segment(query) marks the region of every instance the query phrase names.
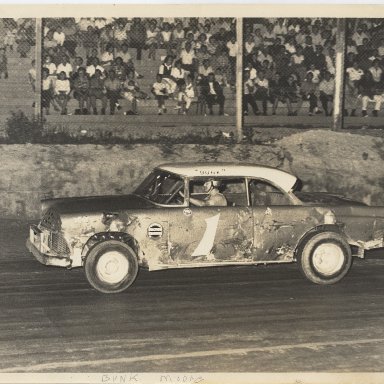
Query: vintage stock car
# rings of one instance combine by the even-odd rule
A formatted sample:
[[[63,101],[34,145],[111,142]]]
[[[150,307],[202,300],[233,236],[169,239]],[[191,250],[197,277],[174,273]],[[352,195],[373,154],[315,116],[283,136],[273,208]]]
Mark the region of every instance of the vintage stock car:
[[[300,192],[295,189],[298,183],[297,177],[278,169],[250,164],[208,163],[176,163],[157,166],[132,194],[126,195],[53,199],[42,201],[43,215],[38,225],[31,226],[27,247],[41,264],[71,268],[84,266],[87,281],[96,289],[105,293],[121,292],[133,283],[140,267],[156,270],[171,268],[181,268],[297,262],[305,277],[316,284],[331,284],[340,281],[350,269],[353,257],[363,258],[366,250],[383,247],[384,221],[384,208],[370,207],[362,203],[331,194]]]

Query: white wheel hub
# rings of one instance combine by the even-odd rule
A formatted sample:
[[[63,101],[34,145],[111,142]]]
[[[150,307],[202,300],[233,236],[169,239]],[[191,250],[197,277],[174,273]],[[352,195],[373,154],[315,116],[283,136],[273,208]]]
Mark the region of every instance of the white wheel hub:
[[[316,248],[313,254],[312,262],[315,269],[321,274],[330,276],[340,271],[342,267],[345,260],[343,250],[338,245],[331,243],[323,243]]]
[[[97,263],[96,270],[98,277],[103,281],[109,284],[116,284],[120,282],[128,275],[129,269],[129,265],[128,261],[125,256],[121,253],[117,251],[110,251],[103,254],[99,259]]]

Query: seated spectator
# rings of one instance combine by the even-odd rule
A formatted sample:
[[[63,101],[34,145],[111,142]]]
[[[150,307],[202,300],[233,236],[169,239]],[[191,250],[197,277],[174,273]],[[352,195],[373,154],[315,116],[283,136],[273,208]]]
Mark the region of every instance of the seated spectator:
[[[319,86],[319,96],[324,112],[326,116],[330,116],[331,114],[329,107],[329,104],[333,102],[334,95],[335,85],[334,79],[329,72],[326,71],[324,74],[324,78],[320,81]]]
[[[106,46],[112,42],[113,40],[113,36],[114,32],[111,24],[106,24],[105,27],[100,30],[99,31],[99,43],[101,52],[104,52],[106,48]]]
[[[312,75],[312,83],[317,84],[320,82],[320,70],[314,65],[316,64],[311,64],[309,69],[308,70],[306,74],[306,77],[308,77],[308,74],[311,73]]]
[[[123,43],[127,41],[127,25],[126,20],[122,19],[124,18],[119,18],[116,23],[115,25],[114,34],[114,43],[116,47],[120,48]]]
[[[167,95],[170,96],[174,94],[176,90],[177,86],[177,82],[173,79],[171,75],[173,67],[173,57],[168,55],[169,56],[166,56],[163,62],[160,66],[159,69],[158,74],[161,75],[162,81],[166,86],[167,88]]]
[[[145,48],[148,49],[148,59],[156,60],[156,49],[158,48],[159,42],[159,32],[157,28],[157,23],[155,19],[151,20],[148,27],[146,31],[146,35]]]
[[[291,55],[295,54],[296,52],[296,43],[294,37],[295,36],[287,36],[285,42],[284,47],[286,52],[287,52]]]
[[[325,56],[323,53],[323,48],[321,45],[317,45],[315,48],[315,53],[313,59],[313,63],[318,70],[323,71],[324,71],[326,67],[326,63]]]
[[[174,109],[179,109],[179,113],[183,114],[187,114],[189,112],[191,104],[194,100],[196,95],[195,90],[194,84],[191,76],[189,75],[188,75],[185,82],[180,84],[179,87],[178,100],[178,104],[176,108]]]
[[[100,58],[100,64],[107,72],[111,68],[114,62],[114,48],[112,44],[110,44],[106,46],[106,49],[102,54]]]
[[[356,47],[359,48],[359,46],[363,45],[363,42],[364,38],[369,38],[369,37],[364,31],[363,33],[362,26],[360,25],[358,25],[356,29],[356,32],[352,35],[352,39]]]
[[[128,82],[132,82],[131,81],[134,83],[135,91],[135,96],[138,100],[139,99],[147,100],[151,98],[148,95],[148,94],[141,90],[140,86],[136,79],[135,78],[135,73],[132,71],[131,71],[127,73],[127,78],[125,82],[123,84],[123,93],[126,86],[128,86]]]
[[[61,115],[66,115],[67,113],[67,104],[69,99],[69,95],[71,91],[70,82],[68,78],[66,77],[66,73],[63,71],[58,74],[58,77],[54,84],[54,92],[55,98],[57,102],[61,109]]]
[[[92,25],[88,25],[86,30],[82,35],[82,43],[84,50],[85,48],[85,53],[86,57],[90,56],[92,52],[96,51],[96,57],[98,54],[98,48],[99,36],[97,31]],[[111,41],[113,40],[108,40]]]
[[[304,79],[306,75],[307,71],[307,70],[304,64],[304,60],[305,60],[303,53],[303,49],[300,45],[299,47],[298,45],[296,53],[294,53],[291,57],[291,63],[293,72],[297,74],[299,81],[305,80]]]
[[[124,82],[126,80],[127,74],[127,70],[125,66],[124,65],[122,58],[118,56],[114,61],[112,68],[114,70],[116,77],[120,82]]]
[[[90,79],[89,84],[89,92],[90,102],[94,115],[98,114],[96,102],[97,98],[101,100],[102,104],[101,114],[105,116],[107,103],[108,100],[106,94],[106,90],[104,86],[104,80],[102,77],[102,72],[100,69],[96,68],[93,74]]]
[[[86,67],[86,72],[89,77],[92,77],[95,73],[98,69],[99,70],[103,77],[105,71],[103,67],[99,65],[99,59],[96,57],[95,56],[92,60],[91,64]]]
[[[315,25],[313,26],[312,27],[312,34],[311,32],[312,44],[315,46],[323,46],[324,42],[320,29]]]
[[[260,28],[256,28],[254,34],[253,38],[255,43],[256,48],[262,47],[264,44],[264,37],[262,33]]]
[[[248,105],[250,105],[255,115],[260,115],[260,113],[257,105],[255,99],[255,91],[256,91],[254,82],[250,77],[250,73],[246,70],[244,73],[243,95],[243,113],[246,117],[249,114]]]
[[[97,48],[93,48],[89,53],[86,58],[86,64],[87,66],[92,64],[95,57],[96,58],[99,60],[99,56]]]
[[[206,45],[203,45],[196,54],[196,60],[199,64],[203,62],[203,60],[208,59],[210,59],[212,55],[208,52],[208,49]]]
[[[313,82],[313,72],[309,71],[305,79],[300,86],[300,94],[301,98],[299,100],[297,107],[297,112],[299,111],[304,101],[309,101],[309,111],[308,115],[311,116],[315,113],[319,113],[317,104],[318,100],[318,83]]]
[[[244,53],[245,55],[249,55],[255,51],[256,45],[254,41],[254,36],[251,34],[247,36],[246,39],[244,47],[245,49]]]
[[[372,81],[374,82],[375,88],[383,88],[383,70],[380,66],[380,62],[378,59],[374,59],[376,60],[373,60],[372,65],[369,69],[370,75],[371,73]]]
[[[65,72],[66,78],[69,79],[71,78],[73,70],[72,66],[68,61],[68,57],[64,55],[60,63],[57,67],[57,73]]]
[[[128,79],[123,85],[123,89],[122,95],[124,99],[128,100],[131,104],[131,109],[127,110],[124,114],[125,115],[137,115],[138,113],[137,100],[137,95],[140,90],[136,83],[134,79]]]
[[[161,31],[160,32],[160,40],[159,38],[160,47],[168,50],[171,46],[172,40],[172,31],[170,26],[169,23],[163,23],[163,26]]]
[[[158,106],[159,110],[158,114],[161,115],[164,113],[166,113],[167,109],[165,107],[165,101],[168,97],[167,90],[167,86],[163,83],[161,74],[157,74],[156,78],[156,82],[152,85],[152,87],[151,91],[155,97],[158,103]]]
[[[273,105],[272,114],[276,116],[276,110],[278,106],[279,102],[286,103],[288,111],[288,116],[297,115],[297,111],[293,112],[292,107],[292,102],[297,100],[297,84],[295,79],[293,75],[292,75],[287,78],[281,77],[279,73],[277,72],[274,77],[271,81],[269,87],[270,91],[270,95]]]
[[[123,63],[126,67],[128,65],[132,62],[132,58],[131,55],[128,50],[128,45],[127,43],[123,43],[120,47],[120,48],[116,53],[116,57],[120,57],[122,59]]]
[[[184,42],[185,36],[185,32],[184,30],[181,22],[180,22],[178,23],[177,23],[175,28],[172,33],[172,39],[178,47],[181,47],[183,40]]]
[[[86,75],[85,69],[80,67],[77,74],[76,78],[73,82],[74,94],[74,98],[78,100],[79,106],[78,112],[74,114],[84,115],[88,114],[89,106],[89,81]]]
[[[208,42],[207,37],[205,33],[201,33],[198,37],[198,38],[195,45],[195,50],[197,54],[201,49],[202,47],[206,47],[206,46]]]
[[[355,43],[349,35],[346,39],[347,41],[346,53],[354,53],[356,56],[358,53],[358,51]]]
[[[48,50],[50,48],[56,48],[58,44],[56,40],[55,40],[53,36],[54,34],[54,30],[49,30],[44,38],[43,42],[43,46],[45,50]]]
[[[374,103],[374,108],[371,114],[375,117],[377,117],[381,107],[383,95],[382,97],[382,87],[377,84],[373,79],[371,72],[368,71],[361,79],[358,84],[359,92],[362,97],[362,116],[367,118],[368,114],[367,110],[368,106],[368,103]]]
[[[315,53],[315,49],[312,42],[312,37],[308,35],[305,38],[305,42],[303,46],[303,53],[305,60],[304,59],[304,64],[308,69],[310,66],[310,65],[315,63],[315,58],[314,60]]]
[[[202,90],[210,115],[213,115],[213,110],[212,108],[214,104],[219,104],[219,115],[224,115],[224,108],[225,98],[222,87],[221,88],[220,84],[216,81],[214,73],[210,73],[205,81],[200,83],[203,87]]]
[[[264,33],[264,37],[263,42],[264,40],[264,46],[269,46],[273,45],[276,36],[274,31],[274,27],[273,23],[268,23],[266,27],[266,31]]]
[[[186,76],[185,71],[182,67],[181,61],[179,60],[177,60],[171,70],[171,77],[176,83],[179,86],[184,83],[185,83],[185,78]]]
[[[187,43],[191,45],[191,49],[195,52],[196,52],[195,47],[196,49],[196,42],[195,44],[194,34],[191,32],[187,32],[186,35],[186,39],[182,42],[181,47],[181,49],[185,49]]]
[[[221,67],[217,67],[219,68],[216,68],[215,75],[216,80],[224,89],[224,87],[228,87],[230,86],[228,82],[227,78]]]
[[[268,60],[264,60],[260,68],[260,70],[264,72],[265,76],[265,78],[269,80],[270,81],[275,75],[275,70],[273,64],[273,63]]]
[[[56,28],[55,32],[53,34],[53,38],[57,43],[58,46],[63,46],[65,41],[65,35],[60,24]]]
[[[46,56],[44,60],[43,68],[47,68],[49,72],[49,76],[51,76],[51,77],[56,75],[57,69],[56,65],[52,62],[52,60],[51,56]]]
[[[108,76],[104,82],[104,86],[106,90],[106,95],[110,105],[110,113],[112,116],[115,112],[115,109],[121,109],[121,107],[119,103],[119,100],[121,96],[122,86],[121,82],[116,76],[116,72],[112,69],[108,71]]]
[[[79,56],[78,56],[76,57],[75,58],[72,67],[73,68],[73,72],[72,79],[77,78],[75,77],[79,74],[78,73],[79,68],[83,68],[84,66],[83,58]]]
[[[336,70],[335,69],[335,51],[333,48],[329,48],[328,53],[325,57],[326,65],[326,69],[331,75],[335,75]]]
[[[254,81],[255,87],[256,87],[255,96],[256,104],[258,99],[262,102],[262,106],[263,114],[265,117],[267,114],[267,102],[269,98],[269,83],[268,79],[265,78],[265,75],[263,71],[258,71],[257,77]]]
[[[198,73],[198,80],[203,81],[207,80],[210,73],[213,73],[213,69],[211,65],[210,66],[210,61],[209,59],[205,59],[202,64],[202,65],[199,66]]]

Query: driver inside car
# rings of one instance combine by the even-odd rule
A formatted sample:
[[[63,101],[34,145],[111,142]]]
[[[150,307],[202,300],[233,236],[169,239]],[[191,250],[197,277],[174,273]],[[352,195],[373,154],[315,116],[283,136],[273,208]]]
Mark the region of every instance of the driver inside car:
[[[190,197],[190,203],[196,206],[227,206],[228,204],[226,199],[224,195],[219,191],[220,181],[211,179],[206,181],[203,185],[203,192],[208,195],[203,199],[198,199]],[[184,193],[180,192],[180,196],[184,197]]]

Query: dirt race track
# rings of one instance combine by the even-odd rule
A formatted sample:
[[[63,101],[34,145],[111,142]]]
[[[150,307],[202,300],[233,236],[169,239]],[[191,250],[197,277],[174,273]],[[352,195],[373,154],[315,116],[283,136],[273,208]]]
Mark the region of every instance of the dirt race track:
[[[1,262],[0,279],[0,372],[169,372],[247,372],[321,371],[325,372],[384,371],[384,261],[370,260],[356,262],[348,276],[339,284],[326,287],[313,285],[304,280],[295,265],[241,268],[203,269],[150,272],[142,271],[133,287],[124,293],[115,295],[103,295],[90,288],[81,269],[69,270],[42,266],[30,256],[24,246],[28,225],[2,221],[0,225]]]

